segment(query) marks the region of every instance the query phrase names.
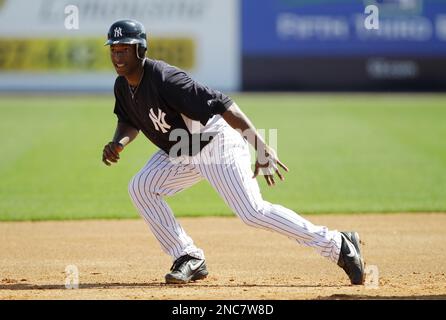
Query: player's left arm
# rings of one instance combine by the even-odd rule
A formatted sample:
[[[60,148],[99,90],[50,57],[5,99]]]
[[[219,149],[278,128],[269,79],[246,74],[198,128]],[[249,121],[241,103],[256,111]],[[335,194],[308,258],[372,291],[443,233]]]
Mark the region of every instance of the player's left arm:
[[[280,172],[278,166],[279,166],[288,172],[289,170],[286,165],[279,160],[274,149],[267,145],[261,136],[257,132],[254,126],[247,116],[242,112],[236,103],[233,103],[226,111],[222,113],[222,116],[229,125],[240,132],[245,139],[255,148],[257,155],[253,179],[259,174],[260,170],[262,170],[268,185],[271,186],[275,185],[274,172],[276,173],[281,180],[285,180],[283,176]]]

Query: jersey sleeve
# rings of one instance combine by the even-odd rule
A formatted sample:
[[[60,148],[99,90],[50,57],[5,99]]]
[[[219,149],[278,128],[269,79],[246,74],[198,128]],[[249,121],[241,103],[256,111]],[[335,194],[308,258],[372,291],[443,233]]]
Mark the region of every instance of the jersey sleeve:
[[[170,66],[165,66],[160,73],[160,92],[162,97],[167,104],[177,111],[185,115],[190,119],[199,121],[204,125],[214,114],[222,114],[230,107],[233,102],[231,98],[216,90],[211,89],[195,81],[183,71],[177,68]]]
[[[120,93],[119,88],[119,84],[118,80],[116,80],[114,88],[115,101],[114,112],[118,119],[118,122],[124,123],[129,125],[135,128],[136,129],[140,130],[130,119],[124,107],[123,98]]]

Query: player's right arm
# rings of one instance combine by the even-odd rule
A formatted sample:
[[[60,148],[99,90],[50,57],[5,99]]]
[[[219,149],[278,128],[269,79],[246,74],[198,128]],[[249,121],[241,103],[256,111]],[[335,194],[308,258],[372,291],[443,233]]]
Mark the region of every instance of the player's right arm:
[[[113,163],[115,163],[120,159],[119,154],[124,148],[128,144],[135,139],[139,132],[138,130],[128,124],[124,122],[118,122],[113,139],[113,140],[104,146],[102,160],[105,165],[109,166]]]

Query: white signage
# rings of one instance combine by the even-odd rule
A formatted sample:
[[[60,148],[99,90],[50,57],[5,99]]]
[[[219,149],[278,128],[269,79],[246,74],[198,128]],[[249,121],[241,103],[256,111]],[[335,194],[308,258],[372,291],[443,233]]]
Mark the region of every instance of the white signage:
[[[149,58],[151,53],[150,49],[151,39],[186,39],[193,46],[194,62],[186,71],[196,80],[216,89],[225,91],[240,89],[239,44],[239,0],[233,0],[96,0],[2,0],[0,4],[0,53],[3,39],[51,39],[102,38],[105,42],[108,29],[115,20],[130,18],[138,20],[145,26],[149,40]],[[40,71],[39,75],[22,69],[18,71],[11,67],[0,69],[0,90],[40,89],[75,90],[111,90],[114,82],[114,70],[110,63],[110,71],[99,70],[78,72],[71,78],[72,73],[65,70]]]

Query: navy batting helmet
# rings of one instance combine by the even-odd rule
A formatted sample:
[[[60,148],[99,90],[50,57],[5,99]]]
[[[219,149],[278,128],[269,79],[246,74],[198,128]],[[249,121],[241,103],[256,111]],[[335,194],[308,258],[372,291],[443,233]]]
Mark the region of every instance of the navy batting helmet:
[[[148,48],[147,43],[146,34],[144,26],[138,21],[129,19],[119,20],[115,22],[110,26],[107,37],[108,39],[104,45],[123,44],[136,44],[138,49],[137,52],[139,55],[139,48],[144,48],[144,52]]]

